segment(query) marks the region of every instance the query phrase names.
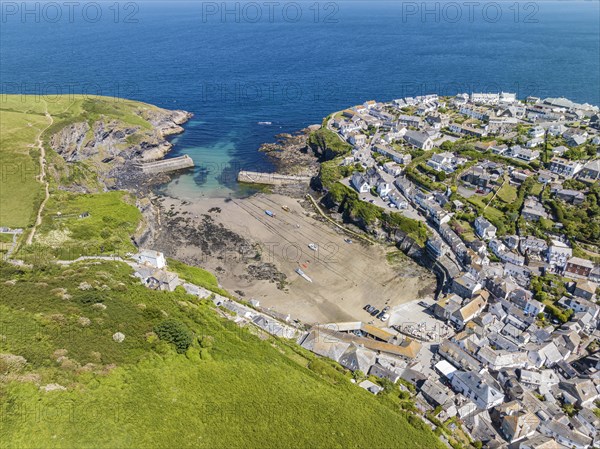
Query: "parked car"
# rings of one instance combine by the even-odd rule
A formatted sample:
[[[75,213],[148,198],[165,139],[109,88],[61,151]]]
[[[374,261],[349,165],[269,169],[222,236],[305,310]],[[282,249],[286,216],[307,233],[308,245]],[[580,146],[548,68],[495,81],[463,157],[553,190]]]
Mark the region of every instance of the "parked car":
[[[383,313],[384,311],[384,313],[389,311],[390,308],[391,307],[387,306],[383,308],[382,311]]]
[[[383,313],[383,314],[380,318],[380,320],[385,322],[386,321],[388,320],[390,316],[389,315],[388,313]]]
[[[311,250],[316,251],[318,250],[318,246],[315,244],[314,243],[310,243],[309,245],[308,243],[308,246]]]
[[[376,308],[372,306],[368,306],[370,307],[367,309],[367,311],[370,315],[375,309],[376,311]]]
[[[385,314],[385,312],[381,311],[377,316],[378,319],[382,320],[382,318]]]
[[[363,310],[367,310],[371,308],[371,306],[372,305],[368,304],[364,306],[363,309]]]
[[[372,315],[370,316],[376,317],[380,312],[380,310],[378,309],[373,310],[370,314]]]

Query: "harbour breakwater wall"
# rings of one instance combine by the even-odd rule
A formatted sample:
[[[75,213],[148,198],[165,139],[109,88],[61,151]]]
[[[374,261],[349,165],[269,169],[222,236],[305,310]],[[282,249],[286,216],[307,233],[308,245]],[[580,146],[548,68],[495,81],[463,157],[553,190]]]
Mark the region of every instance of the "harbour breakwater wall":
[[[284,175],[283,174],[247,171],[239,171],[237,178],[238,182],[255,184],[276,185],[283,185],[303,183],[309,183],[312,177],[308,176]]]
[[[136,164],[141,169],[143,173],[150,174],[161,173],[173,171],[187,168],[194,167],[194,163],[190,156],[184,155],[179,157],[144,163]]]

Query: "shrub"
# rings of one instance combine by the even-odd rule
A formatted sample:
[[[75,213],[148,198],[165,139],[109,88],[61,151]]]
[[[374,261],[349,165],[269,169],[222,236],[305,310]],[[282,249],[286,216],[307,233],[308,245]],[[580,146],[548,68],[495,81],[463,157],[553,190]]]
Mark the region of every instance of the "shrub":
[[[161,340],[168,342],[174,345],[178,353],[185,353],[188,348],[192,343],[192,334],[184,324],[174,319],[170,319],[162,322],[154,327],[154,331]]]
[[[87,305],[104,302],[105,298],[103,293],[98,291],[87,291],[78,296],[78,300],[83,304]]]
[[[142,314],[147,318],[151,320],[157,320],[164,317],[164,316],[161,310],[155,307],[151,306],[143,310]]]

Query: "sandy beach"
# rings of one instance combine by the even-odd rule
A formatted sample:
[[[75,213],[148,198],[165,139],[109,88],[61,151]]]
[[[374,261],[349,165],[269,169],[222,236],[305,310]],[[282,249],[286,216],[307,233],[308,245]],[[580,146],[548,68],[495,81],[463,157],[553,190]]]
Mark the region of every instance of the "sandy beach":
[[[386,260],[386,248],[382,245],[369,245],[355,240],[351,243],[346,242],[347,235],[322,219],[309,208],[304,208],[299,200],[276,194],[259,194],[245,199],[226,199],[204,198],[193,203],[162,196],[162,226],[165,230],[156,244],[170,256],[207,269],[216,274],[222,286],[248,300],[257,299],[262,307],[268,307],[306,323],[319,323],[354,320],[369,321],[374,319],[361,309],[368,303],[382,309],[386,304],[390,307],[433,294],[436,277],[408,258],[392,267]],[[310,283],[295,272],[299,267],[314,281]],[[173,224],[184,231],[179,235],[173,235]],[[271,210],[276,216],[268,216],[264,210]],[[317,251],[308,248],[311,243],[317,246]],[[214,246],[215,241],[223,241],[218,247]],[[385,325],[377,319],[375,324]]]

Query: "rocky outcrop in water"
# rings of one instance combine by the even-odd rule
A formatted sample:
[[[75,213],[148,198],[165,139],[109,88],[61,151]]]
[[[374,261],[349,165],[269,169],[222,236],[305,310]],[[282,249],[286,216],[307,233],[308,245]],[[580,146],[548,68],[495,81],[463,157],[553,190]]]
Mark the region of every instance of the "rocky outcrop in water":
[[[276,143],[266,143],[261,146],[259,151],[266,153],[274,163],[278,173],[290,175],[303,175],[314,176],[318,171],[319,166],[318,161],[308,143],[308,137],[313,128],[312,126],[294,134],[283,133],[276,136],[277,140]]]

